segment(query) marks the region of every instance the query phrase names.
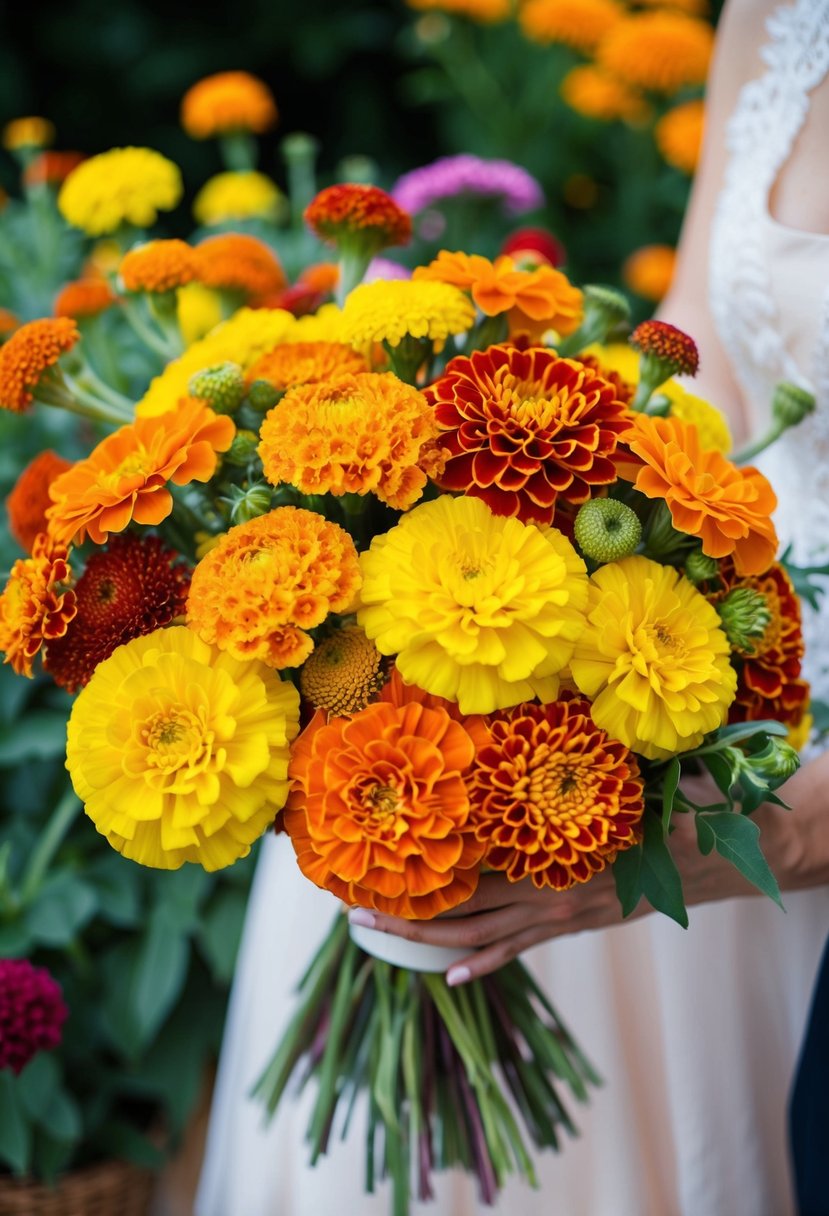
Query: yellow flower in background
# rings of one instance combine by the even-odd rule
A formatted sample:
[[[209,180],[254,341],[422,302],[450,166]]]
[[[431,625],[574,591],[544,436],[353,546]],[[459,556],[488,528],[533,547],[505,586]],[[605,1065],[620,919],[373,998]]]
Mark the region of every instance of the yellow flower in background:
[[[276,218],[284,201],[282,193],[271,179],[257,171],[225,172],[211,177],[201,188],[194,201],[193,214],[200,224],[209,225],[255,217]]]
[[[713,29],[706,21],[678,12],[659,10],[630,14],[615,25],[599,43],[596,62],[631,86],[666,94],[673,94],[684,86],[703,84],[706,79],[713,47]]]
[[[650,759],[663,759],[698,746],[707,733],[723,725],[736,692],[737,676],[730,662],[730,646],[713,606],[678,571],[638,555],[604,565],[591,577],[587,627],[578,640],[569,670],[579,690],[591,699],[593,721],[615,739]]]
[[[469,330],[475,319],[475,306],[459,288],[441,282],[406,280],[382,280],[357,286],[346,299],[342,315],[344,339],[358,348],[372,343],[385,341],[395,347],[407,336],[441,342],[451,335]]]
[[[177,296],[177,315],[179,327],[184,344],[188,347],[205,336],[221,323],[223,315],[221,295],[217,290],[209,288],[198,282],[193,282],[179,289]]]
[[[316,313],[297,318],[294,324],[283,340],[289,342],[331,342],[346,343],[363,352],[372,343],[368,342],[360,343],[352,341],[345,336],[347,328],[343,311],[334,303],[324,304]]]
[[[52,145],[56,134],[54,125],[47,119],[35,116],[13,119],[4,126],[2,137],[2,144],[5,149],[12,151],[29,148],[44,148]]]
[[[704,115],[704,103],[700,98],[682,104],[671,109],[657,122],[654,133],[657,145],[666,162],[688,174],[693,174],[697,166],[703,137]]]
[[[136,407],[136,416],[151,417],[177,408],[180,398],[188,395],[189,381],[193,374],[215,364],[230,360],[246,369],[264,353],[284,339],[286,334],[295,324],[292,314],[280,309],[241,309],[228,320],[218,326],[205,337],[191,345],[179,358],[169,363],[162,373],[153,380],[148,390]]]
[[[244,71],[227,71],[202,78],[187,91],[182,101],[181,114],[182,126],[193,139],[203,139],[241,131],[262,134],[276,124],[278,113],[270,88],[258,78]]]
[[[84,161],[71,172],[62,185],[58,198],[59,209],[68,222],[94,237],[114,232],[124,223],[144,229],[155,222],[159,211],[172,210],[180,200],[183,188],[180,171],[174,163],[152,149],[139,147],[114,148]]]
[[[625,8],[616,0],[525,0],[518,11],[518,19],[521,29],[529,40],[542,44],[560,43],[586,54],[592,53],[602,39],[625,15]]]
[[[289,746],[298,729],[299,697],[294,687],[257,661],[240,661],[201,641],[189,630],[179,625],[139,637],[117,648],[96,670],[76,700],[68,723],[67,764],[75,790],[98,831],[123,855],[145,866],[176,870],[185,862],[197,862],[210,871],[224,868],[248,853],[253,842],[268,828],[287,798]]]
[[[570,108],[584,116],[602,121],[626,120],[635,121],[646,117],[649,108],[640,95],[616,77],[593,65],[584,65],[573,68],[563,79],[560,88],[562,98]]]
[[[396,665],[405,682],[458,703],[462,714],[487,713],[538,697],[543,702],[556,699],[561,674],[585,625],[587,582],[585,567],[568,540],[555,529],[523,524],[518,519],[495,516],[481,499],[444,496],[410,510],[388,533],[376,537],[361,558],[363,577],[358,622],[384,655],[396,655]]]
[[[623,281],[629,289],[649,301],[658,302],[667,294],[672,282],[676,260],[676,251],[672,246],[660,244],[651,244],[634,251],[624,262],[621,269]]]

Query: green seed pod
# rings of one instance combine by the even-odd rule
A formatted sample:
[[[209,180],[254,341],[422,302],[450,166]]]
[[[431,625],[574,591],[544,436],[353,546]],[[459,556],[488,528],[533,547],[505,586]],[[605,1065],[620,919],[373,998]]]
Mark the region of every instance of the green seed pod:
[[[763,778],[772,789],[786,781],[797,771],[800,762],[797,750],[785,740],[772,735],[763,751],[747,757],[745,763],[753,772]]]
[[[801,422],[806,416],[814,411],[816,403],[814,395],[802,388],[790,382],[782,381],[777,384],[774,391],[772,402],[772,411],[773,417],[778,424],[784,427],[794,426]]]
[[[274,406],[283,394],[266,380],[256,380],[249,388],[247,392],[247,401],[250,406],[259,413],[264,414]]]
[[[641,539],[642,527],[637,515],[629,506],[615,499],[606,498],[588,501],[579,510],[575,523],[575,538],[584,556],[597,563],[604,563],[622,559],[634,553]]]
[[[699,549],[690,553],[686,559],[684,566],[684,572],[689,581],[695,585],[713,580],[718,576],[719,567],[716,560],[706,555]]]
[[[216,413],[231,414],[238,407],[244,394],[244,378],[241,367],[235,363],[229,361],[208,367],[194,374],[189,381],[189,393],[204,400]]]
[[[228,464],[241,467],[245,466],[256,456],[259,439],[258,435],[250,430],[238,430],[232,442],[230,449],[224,454],[223,459]]]
[[[267,513],[272,508],[272,488],[263,483],[256,483],[245,489],[238,487],[232,487],[230,496],[227,500],[230,505],[230,523],[235,524],[244,523]]]
[[[737,650],[750,652],[753,648],[753,641],[763,636],[771,620],[771,615],[766,598],[762,593],[751,587],[737,587],[716,605],[723,629],[731,645]]]

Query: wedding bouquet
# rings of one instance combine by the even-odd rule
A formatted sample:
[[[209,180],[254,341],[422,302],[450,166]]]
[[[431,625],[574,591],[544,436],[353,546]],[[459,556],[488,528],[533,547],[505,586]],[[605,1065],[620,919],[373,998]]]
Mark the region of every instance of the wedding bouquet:
[[[31,676],[35,662],[76,697],[68,728],[67,769],[94,825],[125,858],[158,868],[231,866],[273,824],[288,835],[303,874],[350,906],[424,920],[461,908],[487,870],[556,893],[612,867],[625,914],[641,900],[687,924],[670,838],[675,814],[694,814],[702,852],[717,849],[763,891],[780,900],[750,815],[798,766],[794,738],[809,722],[798,596],[776,549],[773,490],[758,470],[727,458],[730,437],[720,413],[671,378],[698,368],[693,339],[663,321],[638,325],[626,346],[596,345],[625,326],[626,303],[611,290],[577,286],[531,249],[495,259],[449,250],[413,271],[368,264],[385,248],[407,242],[411,219],[392,197],[374,186],[339,184],[319,192],[304,211],[311,232],[336,246],[339,264],[306,266],[296,294],[269,245],[249,234],[223,233],[198,242],[128,239],[106,281],[106,309],[121,308],[142,344],[167,363],[134,404],[96,369],[89,323],[65,315],[20,325],[0,350],[0,405],[20,413],[39,400],[116,427],[71,467],[40,461],[25,471],[8,508],[31,553],[15,563],[0,602],[0,648],[17,672]],[[452,988],[442,974],[452,959],[338,919],[301,983],[296,1013],[257,1089],[272,1112],[292,1080],[317,1086],[308,1137],[314,1162],[363,1097],[369,1106],[365,1185],[390,1174],[396,1212],[406,1212],[411,1190],[428,1199],[433,1170],[459,1166],[475,1173],[488,1203],[511,1171],[535,1180],[530,1146],[558,1148],[562,1131],[575,1132],[562,1087],[582,1101],[598,1078],[527,969],[516,959],[487,979]],[[92,233],[170,204],[171,173],[147,149],[121,149],[79,165],[63,185],[63,214]],[[229,318],[187,345],[179,295],[194,284],[213,295]],[[778,432],[811,408],[808,396],[784,384],[774,404]],[[700,807],[679,786],[683,771],[711,773],[722,799]]]

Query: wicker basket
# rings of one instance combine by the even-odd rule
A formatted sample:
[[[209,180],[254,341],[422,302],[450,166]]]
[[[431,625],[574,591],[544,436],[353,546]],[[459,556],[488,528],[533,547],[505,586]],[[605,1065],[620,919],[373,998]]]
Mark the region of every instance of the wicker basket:
[[[109,1161],[65,1175],[53,1188],[0,1176],[0,1216],[147,1216],[155,1178],[154,1173],[124,1162]]]

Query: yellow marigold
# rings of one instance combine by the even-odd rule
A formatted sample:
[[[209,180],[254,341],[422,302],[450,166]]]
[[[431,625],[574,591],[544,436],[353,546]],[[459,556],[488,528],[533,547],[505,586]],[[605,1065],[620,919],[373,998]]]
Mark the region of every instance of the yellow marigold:
[[[560,43],[586,54],[592,53],[602,39],[625,15],[625,10],[618,0],[526,0],[518,9],[518,21],[523,32],[530,40],[541,44]]]
[[[66,546],[55,543],[42,532],[34,541],[31,557],[19,559],[14,564],[7,584],[0,598],[0,651],[5,653],[4,662],[9,663],[16,673],[31,677],[33,660],[44,644],[64,635],[77,610],[75,593],[71,588],[72,578]]]
[[[561,96],[568,106],[583,116],[601,121],[613,121],[617,120],[638,121],[647,115],[648,107],[641,96],[622,81],[595,65],[589,64],[572,68],[563,79],[560,88]]]
[[[84,161],[69,174],[62,186],[58,198],[59,209],[68,222],[93,237],[113,232],[126,223],[143,229],[155,223],[159,211],[172,210],[180,200],[183,188],[180,171],[175,164],[151,149],[138,147],[114,148]]]
[[[511,329],[525,328],[532,322],[544,322],[544,328],[554,329],[561,335],[572,333],[578,328],[583,316],[583,297],[562,272],[550,266],[540,266],[530,270],[519,269],[510,255],[502,255],[493,262],[483,256],[442,250],[429,265],[416,268],[413,276],[415,281],[439,281],[469,291],[477,307],[489,317],[509,312]]]
[[[247,383],[251,384],[257,380],[265,380],[278,390],[284,390],[296,385],[321,383],[348,374],[354,374],[369,371],[369,364],[365,358],[345,343],[327,342],[298,342],[285,343],[266,353],[254,363],[247,373]]]
[[[177,295],[177,317],[179,329],[186,348],[205,337],[208,333],[221,323],[223,315],[222,301],[220,293],[197,282],[192,282],[181,288]]]
[[[276,124],[278,112],[271,90],[262,80],[244,71],[228,71],[205,77],[190,88],[182,99],[181,118],[183,128],[193,139],[204,139],[233,132],[246,131],[261,135]]]
[[[696,170],[702,143],[704,119],[704,101],[697,99],[679,105],[669,111],[657,122],[654,133],[658,147],[663,157],[668,163],[686,173],[691,174]]]
[[[258,662],[241,662],[205,643],[179,625],[139,637],[117,648],[97,669],[74,703],[67,730],[67,764],[75,790],[98,831],[123,855],[146,866],[171,870],[192,861],[213,872],[248,854],[252,843],[269,827],[288,796],[289,746],[298,730],[298,696],[294,687]]]
[[[65,317],[40,319],[20,326],[0,348],[0,407],[18,413],[23,412],[31,405],[39,383],[49,378],[50,370],[64,353],[71,350],[80,337],[75,320]]]
[[[194,248],[195,276],[204,286],[241,293],[250,303],[279,291],[286,286],[287,281],[277,256],[265,242],[248,234],[224,233],[206,239]]]
[[[638,555],[602,566],[591,578],[587,627],[577,643],[569,669],[577,686],[592,702],[592,720],[608,734],[649,759],[665,759],[700,745],[705,734],[723,725],[736,692],[737,676],[730,662],[730,647],[714,607],[677,571]]]
[[[267,514],[231,528],[199,563],[193,574],[187,609],[188,623],[201,638],[240,659],[259,659],[276,668],[300,665],[311,652],[315,643],[306,631],[321,625],[330,613],[347,611],[360,587],[360,571],[356,549],[347,532],[313,511],[283,506]]]
[[[15,119],[7,123],[3,130],[2,141],[3,147],[10,151],[28,148],[44,148],[50,146],[54,141],[56,132],[53,123],[45,118],[32,116]]]
[[[287,482],[306,494],[365,494],[370,492],[396,510],[406,510],[420,498],[428,476],[438,476],[443,468],[442,452],[437,443],[440,432],[434,412],[422,394],[390,373],[364,373],[292,388],[268,414],[262,426],[259,453],[266,477],[275,485]]]
[[[149,241],[132,249],[124,257],[120,266],[120,276],[125,289],[130,292],[145,292],[162,293],[172,291],[191,282],[196,276],[196,258],[193,250],[186,242],[174,239]]]
[[[347,297],[342,316],[345,340],[356,346],[385,341],[395,347],[407,336],[442,342],[449,336],[468,330],[475,321],[475,309],[470,299],[456,287],[440,282],[406,280],[382,281],[357,286]]]
[[[675,249],[670,246],[661,244],[653,244],[641,248],[633,252],[624,262],[622,268],[622,278],[629,289],[649,301],[658,302],[666,295],[672,281],[676,259]]]
[[[174,504],[166,482],[182,485],[195,481],[207,482],[216,470],[218,453],[229,449],[236,427],[228,416],[219,416],[197,399],[181,399],[175,412],[160,418],[138,418],[133,424],[121,427],[99,443],[88,458],[79,461],[50,484],[50,494],[53,504],[47,513],[50,534],[58,540],[80,542],[88,535],[95,544],[104,544],[110,532],[121,532],[133,519],[138,524],[157,525],[169,515]]]
[[[346,327],[343,311],[335,303],[328,303],[319,308],[316,313],[297,318],[283,340],[287,342],[328,342],[347,343],[358,349],[369,349],[371,342],[351,342],[346,335]]]
[[[384,659],[375,645],[357,625],[339,629],[319,643],[302,667],[299,679],[301,695],[316,708],[335,714],[353,714],[364,708],[380,690],[384,682]]]
[[[438,11],[466,17],[484,24],[494,23],[506,20],[511,16],[513,8],[513,0],[406,0],[410,8],[420,11]]]
[[[684,86],[703,84],[706,79],[713,46],[713,29],[704,21],[678,12],[655,11],[631,14],[616,24],[601,41],[597,51],[597,63],[630,85],[666,94],[673,94]]]
[[[283,195],[274,182],[264,174],[256,171],[223,172],[210,178],[202,187],[194,200],[193,215],[200,224],[209,225],[258,217],[275,218],[283,203]]]
[[[53,310],[56,317],[67,317],[80,320],[95,316],[104,311],[115,302],[116,298],[105,279],[101,278],[83,278],[65,284],[56,297]]]
[[[191,376],[206,367],[228,360],[235,361],[245,370],[266,351],[285,339],[286,333],[298,324],[289,312],[282,310],[253,310],[245,308],[238,311],[229,319],[216,327],[205,337],[195,342],[177,359],[168,364],[162,373],[152,381],[148,390],[136,407],[138,417],[152,417],[177,409],[180,398],[187,395]]]
[[[396,665],[406,682],[458,703],[462,713],[486,713],[538,697],[542,702],[556,699],[561,674],[583,629],[587,597],[586,568],[568,540],[555,529],[523,524],[518,519],[495,516],[481,499],[442,497],[410,510],[388,533],[376,537],[361,558],[363,581],[358,621],[383,654],[396,656]]]

